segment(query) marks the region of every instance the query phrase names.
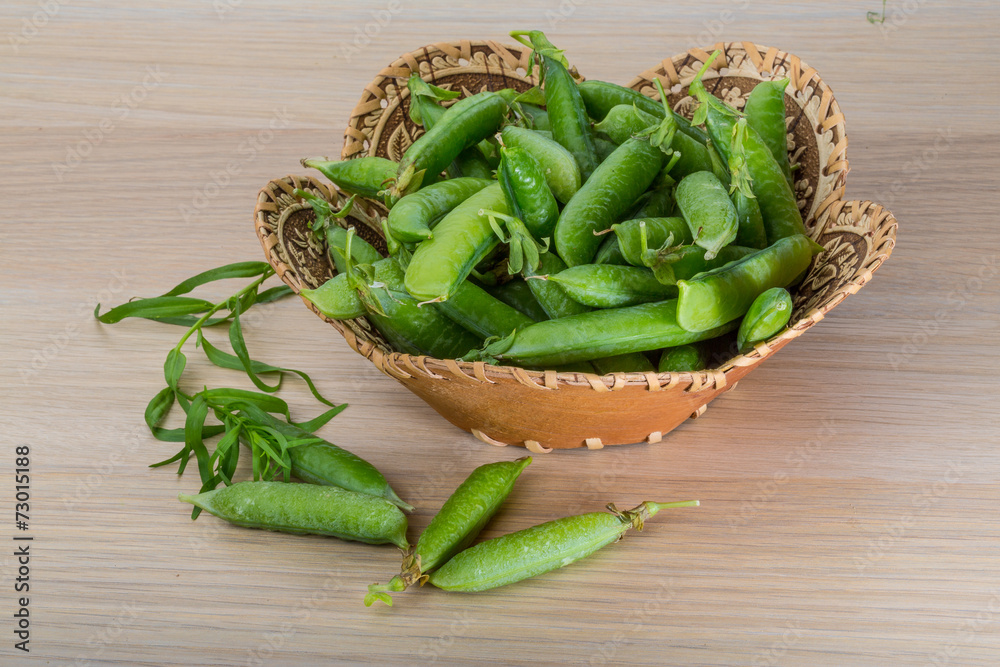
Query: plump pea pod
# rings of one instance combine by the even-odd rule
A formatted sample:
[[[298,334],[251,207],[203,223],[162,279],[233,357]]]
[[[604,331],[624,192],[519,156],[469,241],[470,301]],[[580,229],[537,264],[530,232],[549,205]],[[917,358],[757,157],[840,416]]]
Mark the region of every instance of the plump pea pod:
[[[497,131],[509,106],[503,95],[485,91],[458,101],[427,131],[422,135],[406,150],[400,163],[392,194],[397,197],[420,187],[421,172],[428,176],[439,174],[464,150],[473,146]]]
[[[562,286],[553,281],[531,278],[526,281],[537,302],[547,315],[546,319],[556,319],[590,311],[589,307],[571,298]],[[554,253],[547,252],[540,255],[538,268],[532,273],[528,271],[529,276],[534,275],[545,276],[559,274],[567,268],[564,262]]]
[[[662,218],[637,218],[613,225],[612,229],[617,239],[621,253],[626,262],[634,266],[645,266],[645,254],[648,249],[656,250],[667,244],[671,246],[691,243],[693,238],[686,222],[681,217],[666,217]]]
[[[626,105],[635,107],[662,120],[665,116],[663,105],[635,90],[611,83],[597,80],[588,80],[578,84],[578,89],[590,117],[597,121],[602,121],[615,106]],[[674,114],[678,130],[702,144],[706,142],[708,138],[703,131],[693,125],[684,117]]]
[[[551,124],[547,110],[531,104],[522,103],[520,107],[526,116],[530,118],[531,124],[531,129],[542,131],[547,131],[551,132]]]
[[[302,289],[299,295],[314,306],[325,316],[334,320],[342,320],[353,319],[364,316],[367,311],[356,290],[349,280],[346,273],[339,273],[316,289]]]
[[[597,359],[591,361],[598,374],[603,375],[613,373],[643,373],[655,370],[652,364],[644,354],[640,353],[632,353]]]
[[[396,174],[399,165],[391,160],[375,156],[369,156],[355,159],[339,161],[329,161],[323,158],[302,159],[301,163],[304,167],[317,169],[340,189],[350,193],[377,200],[381,193]]]
[[[338,225],[331,225],[326,228],[326,237],[329,253],[338,273],[345,273],[348,265],[345,259],[345,249],[347,241],[348,230]],[[376,249],[357,235],[353,235],[351,242],[351,252],[354,264],[373,264],[383,258]]]
[[[614,234],[609,234],[601,244],[595,257],[592,263],[599,264],[605,264],[620,265],[628,263],[623,254],[617,238]]]
[[[522,148],[538,160],[547,183],[555,197],[562,203],[567,203],[579,189],[581,184],[580,170],[573,156],[564,148],[552,139],[546,137],[540,132],[514,126],[506,126],[501,132],[501,139],[505,146]]]
[[[684,178],[677,186],[675,193],[677,204],[692,234],[694,243],[706,249],[706,258],[710,259],[716,255],[720,249],[735,240],[739,225],[738,215],[724,187],[711,172],[697,172]]]
[[[477,467],[452,494],[422,533],[412,552],[404,559],[401,573],[383,586],[376,584],[369,586],[369,592],[365,599],[365,606],[371,606],[376,599],[392,605],[388,592],[399,592],[427,577],[432,572],[468,546],[496,513],[513,488],[514,484],[524,468],[531,463],[531,456],[512,461],[492,463]]]
[[[517,147],[509,147],[501,150],[501,159],[497,174],[498,181],[505,194],[508,206],[513,216],[520,219],[535,239],[550,237],[559,213],[558,204],[546,181],[540,164],[527,150]]]
[[[519,278],[504,283],[487,289],[487,291],[499,300],[526,315],[534,321],[541,321],[549,319],[549,316],[539,303],[526,281]]]
[[[642,200],[641,199],[638,207],[630,214],[629,219],[658,218],[672,216],[675,210],[675,203],[672,187],[662,187],[648,191]]]
[[[557,50],[541,31],[512,31],[511,36],[532,47],[536,56],[541,62],[541,74],[550,126],[554,140],[568,150],[573,156],[579,167],[583,182],[587,180],[597,167],[598,160],[585,107],[575,81],[567,69],[567,62],[561,51]],[[523,36],[527,36],[529,40],[523,40]]]
[[[429,583],[444,590],[469,592],[482,591],[517,582],[570,564],[595,552],[605,546],[618,540],[631,528],[642,530],[645,521],[663,509],[696,506],[699,501],[688,501],[673,503],[658,503],[646,501],[632,510],[620,511],[611,504],[607,505],[610,513],[597,512],[562,518],[488,540],[459,553],[430,576]]]
[[[594,140],[596,154],[599,162],[602,162],[610,156],[618,146],[618,144],[601,137],[595,137]]]
[[[590,263],[595,255],[602,239],[594,233],[607,229],[629,209],[635,201],[648,187],[663,164],[664,154],[647,141],[632,138],[626,141],[594,171],[593,175],[581,187],[577,194],[566,204],[556,224],[553,239],[557,253],[569,266]]]
[[[404,550],[409,547],[406,537],[407,519],[398,507],[383,499],[333,486],[259,481],[246,481],[211,491],[194,495],[180,494],[178,499],[191,503],[216,516],[236,525],[295,534],[317,534],[337,537],[346,540],[377,544],[391,543]]]
[[[737,245],[761,249],[767,246],[767,238],[759,205],[755,197],[749,197],[742,191],[738,189],[730,195],[739,219],[739,226],[734,243]]]
[[[677,299],[622,308],[596,310],[564,318],[536,323],[516,332],[513,336],[489,344],[483,349],[470,353],[465,359],[484,359],[535,367],[559,365],[635,352],[640,352],[681,345],[712,338],[735,329],[739,322],[727,323],[707,331],[693,332],[682,328],[677,321]]]
[[[738,330],[737,344],[740,352],[744,353],[754,348],[756,344],[767,340],[785,328],[791,317],[793,304],[789,293],[785,288],[776,287],[767,290],[755,299],[744,317]]]
[[[613,107],[604,119],[594,127],[599,131],[606,133],[612,141],[620,144],[629,138],[661,122],[664,116],[662,109],[660,115],[655,115],[629,104]],[[708,152],[705,144],[682,132],[676,132],[669,147],[680,155],[677,161],[670,170],[671,175],[678,179],[688,174],[698,171],[711,170]],[[674,115],[675,120],[679,117]]]
[[[714,269],[757,252],[757,248],[732,245],[724,246],[714,258],[707,259],[707,251],[699,246],[693,245],[684,245],[664,248],[658,251],[647,251],[644,256],[645,263],[653,272],[660,281],[666,284],[674,284],[679,280],[688,280],[700,273]]]
[[[744,315],[758,296],[772,287],[787,287],[806,271],[814,254],[815,244],[803,234],[782,238],[771,246],[723,266],[698,275],[691,279],[678,281],[679,294],[677,312],[677,323],[689,332],[712,329]]]
[[[382,474],[370,463],[354,454],[320,438],[320,441],[288,448],[292,475],[308,483],[340,487],[348,490],[381,498],[406,511],[413,511],[413,507],[399,498]],[[316,435],[297,426],[276,418],[253,404],[246,403],[240,409],[258,423],[264,423],[290,438],[305,438],[318,439]]]
[[[707,367],[707,356],[703,346],[698,344],[689,344],[664,350],[660,358],[658,369],[659,373],[674,372],[686,372],[702,370]]]
[[[416,243],[432,237],[432,227],[437,220],[474,194],[491,184],[492,180],[477,178],[453,178],[430,185],[399,200],[390,211],[388,217],[388,224],[390,232],[395,238],[404,243]]]
[[[562,287],[573,300],[594,308],[616,308],[663,300],[677,296],[677,288],[673,285],[665,285],[659,282],[653,272],[646,268],[605,264],[588,264],[575,266],[545,277],[545,280],[553,282]]]
[[[467,280],[455,291],[451,298],[436,305],[449,319],[483,338],[506,336],[535,322],[515,308],[501,301],[482,288]]]
[[[499,242],[490,224],[488,216],[479,211],[494,211],[508,215],[506,199],[499,183],[494,183],[474,194],[456,207],[441,220],[434,229],[433,237],[418,246],[406,270],[405,288],[408,293],[420,300],[446,300],[469,275],[473,269]]]
[[[786,79],[759,82],[748,96],[744,110],[749,126],[754,129],[768,147],[789,183],[793,185],[787,142],[787,129],[785,118],[784,92],[790,80]]]

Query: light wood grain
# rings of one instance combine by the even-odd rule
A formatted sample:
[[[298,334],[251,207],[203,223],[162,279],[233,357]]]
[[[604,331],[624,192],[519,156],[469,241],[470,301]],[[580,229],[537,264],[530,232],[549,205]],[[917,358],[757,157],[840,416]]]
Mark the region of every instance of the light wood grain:
[[[103,7],[53,2],[59,10],[15,52],[8,39],[40,10],[37,3],[13,1],[0,8],[0,156],[7,205],[2,261],[2,396],[4,540],[13,533],[13,446],[32,445],[32,659],[59,664],[262,664],[467,662],[621,664],[995,665],[1000,654],[1000,461],[997,454],[1000,303],[1000,238],[996,232],[998,61],[990,51],[1000,13],[993,3],[888,2],[890,31],[867,24],[864,14],[881,3],[722,2],[616,3],[400,3],[400,10],[355,54],[343,49],[388,4],[223,2],[103,3]],[[845,111],[850,138],[848,198],[880,200],[900,219],[899,246],[871,284],[714,404],[704,417],[681,427],[659,444],[539,455],[488,532],[492,536],[565,514],[652,499],[701,498],[703,507],[661,515],[643,531],[568,569],[487,594],[455,596],[427,588],[398,596],[395,609],[362,607],[364,585],[389,578],[399,561],[394,549],[237,529],[207,517],[192,524],[175,494],[197,487],[196,478],[146,466],[174,451],[143,431],[142,408],[161,383],[160,365],[179,330],[138,321],[102,327],[89,316],[93,306],[156,293],[201,269],[262,256],[249,219],[257,190],[272,177],[298,172],[303,155],[339,152],[348,112],[375,71],[403,52],[430,42],[465,37],[503,39],[507,29],[543,27],[587,76],[621,82],[681,49],[722,39],[748,39],[795,52],[823,74]],[[524,452],[491,448],[454,428],[356,354],[330,329],[295,301],[269,308],[266,322],[248,328],[248,343],[258,358],[311,371],[325,394],[352,404],[322,434],[376,463],[403,496],[420,505],[411,522],[414,536],[473,466]],[[13,557],[7,555],[0,574],[5,616],[0,662],[16,665],[11,632]],[[192,351],[188,384],[243,385],[233,373],[211,368]],[[124,118],[112,104],[141,86],[151,66],[162,78]],[[302,386],[290,380],[282,392],[299,416],[319,410]],[[52,167],[89,141],[91,151],[70,171]],[[216,192],[208,183],[232,162],[233,176]],[[288,116],[287,126],[262,134],[277,113]]]

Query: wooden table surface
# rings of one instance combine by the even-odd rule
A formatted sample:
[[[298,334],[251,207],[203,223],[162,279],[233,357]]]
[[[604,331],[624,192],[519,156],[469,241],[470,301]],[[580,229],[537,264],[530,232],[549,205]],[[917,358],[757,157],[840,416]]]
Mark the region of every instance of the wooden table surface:
[[[498,7],[469,2],[280,3],[240,0],[81,3],[15,0],[0,7],[0,167],[9,208],[2,228],[2,535],[0,663],[29,658],[53,664],[133,664],[508,663],[771,665],[996,665],[1000,659],[1000,458],[997,451],[1000,306],[996,196],[1000,180],[996,40],[1000,9],[992,2],[889,1],[883,27],[864,19],[879,1],[833,3],[720,1],[652,3],[555,0]],[[399,563],[395,549],[235,528],[207,516],[193,523],[175,495],[198,489],[197,475],[146,467],[175,450],[150,436],[142,423],[143,406],[162,385],[161,362],[181,330],[136,319],[105,327],[91,317],[93,307],[156,294],[204,268],[263,257],[250,220],[257,190],[272,177],[301,172],[299,157],[339,153],[347,115],[374,72],[402,53],[430,42],[467,37],[503,40],[508,29],[543,28],[587,77],[621,82],[670,54],[722,40],[750,40],[787,49],[817,68],[838,95],[850,134],[848,197],[883,202],[900,220],[898,248],[870,285],[662,443],[538,455],[486,534],[492,536],[572,513],[652,499],[700,498],[701,508],[673,512],[586,561],[540,578],[481,595],[448,594],[429,588],[398,595],[394,609],[362,607],[365,584],[387,580]],[[522,449],[495,449],[454,428],[406,390],[377,371],[296,300],[286,300],[248,327],[248,344],[257,359],[309,370],[325,395],[350,404],[321,434],[376,463],[403,496],[420,504],[410,523],[414,536],[473,466],[523,455]],[[15,532],[30,541],[30,655],[15,650],[16,577]],[[15,446],[30,445],[30,530],[14,530]],[[238,373],[211,368],[191,346],[187,386],[250,386]],[[301,417],[319,410],[302,385],[290,379],[280,393]],[[217,298],[232,292],[227,283],[205,292]]]

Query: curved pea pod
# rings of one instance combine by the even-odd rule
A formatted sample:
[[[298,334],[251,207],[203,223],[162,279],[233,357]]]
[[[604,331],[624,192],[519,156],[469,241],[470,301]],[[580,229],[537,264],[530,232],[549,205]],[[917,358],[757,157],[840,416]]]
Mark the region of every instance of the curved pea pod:
[[[678,300],[665,301],[621,308],[596,310],[559,319],[539,322],[518,331],[510,337],[489,344],[481,350],[471,352],[465,359],[480,359],[536,367],[549,367],[635,352],[641,352],[686,344],[714,337],[735,329],[738,323],[734,321],[706,331],[694,332],[682,328],[677,321]]]
[[[339,273],[315,289],[304,289],[300,291],[300,296],[313,305],[325,316],[331,319],[338,320],[352,319],[364,316],[367,311],[356,290],[349,280],[346,273]]]
[[[295,446],[288,449],[292,475],[311,484],[334,486],[384,499],[405,511],[413,511],[413,507],[399,498],[382,474],[370,463],[354,454],[335,445],[298,426],[276,418],[254,405],[247,403],[239,408],[259,423],[265,423],[289,438],[307,438],[319,441]]]
[[[519,218],[527,229],[535,239],[550,237],[559,213],[558,204],[546,181],[539,162],[525,149],[516,147],[501,148],[501,159],[497,177],[506,197],[509,209],[514,217]]]
[[[550,317],[539,303],[526,281],[519,278],[516,278],[505,283],[487,289],[488,292],[499,300],[526,315],[534,321],[543,321]]]
[[[540,306],[547,315],[546,319],[556,319],[586,312],[591,309],[571,298],[564,288],[555,282],[536,278],[531,278],[525,281]],[[547,252],[541,254],[539,258],[539,265],[534,274],[542,276],[559,274],[567,268],[565,264],[555,253]]]
[[[711,172],[697,172],[682,179],[674,192],[677,204],[691,232],[694,243],[706,249],[706,258],[710,259],[716,255],[720,249],[733,241],[739,228],[739,220],[735,209],[725,189],[716,177]]]
[[[793,305],[789,292],[783,288],[776,287],[765,291],[756,298],[745,315],[738,330],[737,344],[740,352],[744,353],[754,348],[756,344],[767,340],[785,328],[791,317]]]
[[[648,187],[662,167],[664,158],[662,151],[650,145],[648,141],[633,138],[628,140],[615,150],[595,171],[563,209],[556,224],[553,239],[557,253],[569,266],[591,263],[602,240],[594,233],[607,229],[629,209],[635,201]]]
[[[604,240],[599,247],[594,259],[592,263],[599,264],[605,264],[620,265],[628,263],[623,254],[617,238],[614,234],[610,234]]]
[[[614,308],[664,300],[677,296],[677,288],[673,285],[663,285],[649,269],[640,267],[605,264],[589,264],[575,266],[545,277],[545,280],[553,282],[562,287],[573,300],[594,308]]]
[[[658,503],[646,501],[632,510],[618,511],[612,504],[607,505],[611,513],[598,512],[562,518],[485,541],[461,552],[430,575],[429,583],[444,590],[469,592],[482,591],[517,582],[573,563],[620,539],[631,528],[642,530],[644,522],[663,509],[698,505],[698,501],[686,501],[675,503]]]
[[[474,194],[448,213],[436,226],[432,238],[420,244],[415,251],[406,271],[405,287],[407,292],[419,300],[446,300],[469,275],[473,269],[499,242],[490,224],[488,216],[479,211],[494,211],[504,214],[509,213],[503,191],[498,183],[494,183]]]
[[[595,129],[608,135],[612,141],[619,144],[631,137],[661,122],[664,117],[662,108],[658,116],[629,104],[613,107],[602,121],[595,125]],[[711,170],[711,164],[705,142],[696,140],[683,132],[679,131],[674,134],[669,148],[680,155],[670,170],[670,174],[678,179],[695,171]],[[673,115],[675,120],[680,117]]]
[[[568,202],[579,189],[581,184],[580,170],[572,154],[559,144],[541,132],[513,126],[505,126],[501,132],[501,140],[505,146],[522,148],[532,155],[539,163],[546,181],[555,197],[562,203]]]
[[[703,346],[696,344],[689,344],[664,350],[660,358],[658,369],[659,373],[672,372],[686,372],[702,370],[707,367],[707,356]]]
[[[650,372],[655,370],[652,364],[644,354],[640,353],[632,353],[597,359],[591,361],[598,374],[603,375],[614,373],[641,373]]]
[[[474,194],[491,184],[492,180],[477,178],[453,178],[430,185],[400,199],[389,212],[388,225],[390,232],[395,238],[404,243],[416,243],[432,237],[432,227],[437,220]]]
[[[508,104],[503,95],[487,91],[456,101],[437,122],[408,148],[400,161],[392,194],[397,197],[419,188],[423,177],[439,174],[464,150],[473,146],[497,131],[508,109]]]
[[[511,491],[520,474],[532,461],[530,456],[508,462],[497,462],[477,467],[451,495],[420,536],[412,552],[404,559],[401,574],[396,576],[384,587],[377,584],[369,586],[369,593],[364,600],[367,607],[377,600],[392,604],[387,592],[401,591],[418,582],[468,546],[478,535],[498,510]]]
[[[662,103],[652,99],[635,90],[616,84],[595,80],[588,80],[577,85],[589,116],[597,121],[602,121],[615,106],[626,105],[635,107],[661,120],[666,116]],[[693,125],[685,118],[674,113],[674,118],[679,131],[702,144],[706,142],[708,138],[703,131]]]
[[[706,249],[695,245],[664,248],[654,253],[646,252],[644,261],[662,283],[674,284],[679,280],[688,280],[703,272],[718,268],[756,252],[759,249],[733,245],[724,246],[714,258],[708,259]]]
[[[767,239],[760,208],[755,197],[749,197],[741,190],[737,189],[730,196],[738,215],[739,221],[739,226],[734,243],[737,245],[761,249],[767,246]]]
[[[514,331],[532,324],[534,320],[513,307],[496,298],[480,287],[466,280],[454,293],[451,298],[436,305],[449,319],[483,338],[507,336]]]
[[[377,544],[391,543],[404,550],[409,546],[406,537],[407,519],[398,507],[383,499],[333,486],[259,481],[245,481],[204,493],[189,495],[180,493],[179,500],[191,503],[216,516],[236,525],[295,534],[314,534],[332,536],[346,540]]]
[[[337,225],[331,225],[326,228],[326,237],[329,254],[339,274],[344,273],[348,267],[345,257],[345,249],[349,230]],[[351,253],[354,264],[373,264],[382,259],[380,253],[372,246],[357,235],[353,235],[351,241]]]
[[[763,81],[755,86],[748,97],[744,109],[749,126],[754,129],[767,146],[791,186],[793,185],[787,142],[787,129],[785,118],[784,92],[790,80],[786,79]]]
[[[368,198],[378,199],[381,193],[395,176],[399,165],[391,160],[375,156],[368,156],[360,158],[340,161],[329,161],[322,158],[308,158],[300,161],[304,167],[317,169],[342,190]]]
[[[612,226],[622,254],[626,262],[633,266],[645,266],[644,254],[648,249],[657,250],[665,244],[678,245],[691,243],[693,239],[690,229],[684,219],[679,217],[666,217],[662,218],[638,218],[622,222]]]
[[[772,287],[788,287],[807,270],[817,246],[803,234],[782,238],[773,245],[718,268],[699,274],[690,280],[678,280],[679,294],[677,312],[677,320],[680,326],[689,331],[709,329],[731,322],[745,314],[758,296]]]

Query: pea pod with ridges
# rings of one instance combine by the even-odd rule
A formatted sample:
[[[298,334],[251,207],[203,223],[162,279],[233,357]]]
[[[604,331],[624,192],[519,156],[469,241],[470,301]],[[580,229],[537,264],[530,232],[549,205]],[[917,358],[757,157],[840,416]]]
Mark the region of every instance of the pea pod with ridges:
[[[710,259],[716,255],[720,249],[733,241],[739,228],[739,220],[736,210],[725,189],[716,177],[711,172],[697,172],[684,178],[678,185],[675,192],[677,204],[691,232],[694,243],[706,249],[706,259]]]
[[[377,200],[396,174],[399,165],[393,161],[376,156],[367,156],[355,159],[339,161],[330,161],[323,158],[308,158],[300,161],[304,167],[317,169],[340,189],[350,193]]]
[[[594,308],[615,308],[663,300],[677,296],[677,288],[673,285],[665,285],[658,281],[655,275],[648,268],[605,264],[587,264],[572,267],[545,277],[547,281],[553,282],[562,287],[573,300]]]
[[[246,481],[203,493],[190,495],[180,494],[179,498],[235,525],[295,534],[314,534],[332,536],[346,540],[377,544],[391,543],[404,550],[409,546],[406,537],[407,519],[397,506],[383,499],[333,486],[260,481]]]
[[[762,81],[755,86],[748,97],[744,109],[749,126],[754,129],[768,147],[789,183],[793,187],[793,182],[788,151],[784,96],[789,80],[786,78],[778,80]]]
[[[501,139],[506,147],[521,147],[538,160],[547,183],[555,197],[565,205],[579,189],[581,184],[580,170],[572,155],[559,144],[541,132],[513,126],[506,126],[501,132]]]
[[[772,337],[784,329],[790,320],[793,306],[791,297],[787,289],[776,287],[765,291],[756,298],[744,317],[738,330],[737,343],[739,351],[743,353],[753,349],[755,345]]]
[[[447,213],[474,194],[491,184],[491,180],[476,178],[453,178],[430,185],[399,200],[390,211],[388,217],[388,226],[391,234],[400,241],[406,243],[417,243],[433,237],[432,228],[439,218]]]
[[[635,201],[649,186],[662,166],[664,158],[662,151],[650,145],[648,141],[633,138],[626,141],[598,167],[562,211],[556,224],[553,239],[557,252],[568,266],[591,263],[602,240],[596,233],[607,229],[629,209]]]
[[[404,560],[401,573],[384,585],[372,584],[364,604],[370,607],[376,599],[391,605],[392,601],[388,593],[402,591],[424,578],[470,544],[496,513],[513,488],[514,484],[524,468],[531,463],[531,456],[509,462],[498,462],[477,467],[451,495],[420,536],[412,552]]]
[[[497,177],[506,197],[508,208],[513,216],[520,219],[535,239],[550,237],[559,213],[558,204],[544,177],[540,163],[525,149],[516,147],[509,147],[501,150],[501,160],[497,173]]]
[[[570,564],[595,552],[605,546],[617,541],[631,528],[642,530],[644,522],[663,509],[698,505],[698,501],[686,501],[674,503],[657,503],[647,501],[629,511],[619,511],[612,505],[607,506],[611,513],[598,512],[562,518],[488,540],[461,552],[432,574],[428,580],[433,585],[444,590],[469,592],[482,591],[517,582]]]
[[[807,270],[817,246],[804,235],[795,235],[781,239],[769,247],[718,268],[697,275],[690,280],[678,280],[679,295],[676,320],[684,329],[694,332],[717,327],[744,315],[758,296],[772,287],[788,287]]]

